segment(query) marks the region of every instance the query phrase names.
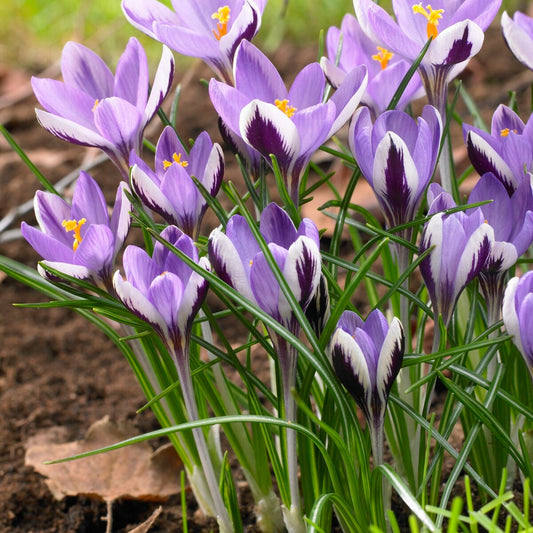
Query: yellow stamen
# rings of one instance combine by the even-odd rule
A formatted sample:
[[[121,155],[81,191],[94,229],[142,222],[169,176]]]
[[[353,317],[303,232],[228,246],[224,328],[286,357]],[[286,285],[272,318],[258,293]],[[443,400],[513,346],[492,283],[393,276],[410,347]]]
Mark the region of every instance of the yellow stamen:
[[[500,133],[502,137],[507,137],[511,132],[516,133],[517,133],[516,129],[511,130],[508,128],[503,128]]]
[[[218,11],[212,14],[212,19],[216,19],[220,22],[217,23],[217,30],[213,30],[213,33],[217,40],[220,40],[223,36],[227,34],[227,27],[230,17],[230,9],[228,6],[224,6],[220,8],[219,7]]]
[[[163,162],[164,168],[165,170],[169,168],[173,163],[177,163],[183,167],[187,167],[189,163],[185,160],[181,161],[181,153],[179,154],[174,153],[172,157],[173,161],[164,160]]]
[[[81,231],[81,227],[86,223],[86,219],[84,217],[78,221],[74,220],[63,220],[62,225],[67,232],[74,231],[74,236],[73,251],[76,251],[77,247],[78,247],[82,240]]]
[[[249,262],[249,266],[252,266],[253,264],[253,260],[250,260]]]
[[[428,21],[426,30],[428,39],[431,38],[435,38],[438,34],[438,30],[437,28],[438,22],[442,17],[443,9],[434,10],[429,3],[426,8],[422,7],[422,1],[417,5],[413,5],[412,7],[414,14],[422,14]]]
[[[394,54],[388,50],[382,47],[378,46],[377,47],[378,53],[372,56],[372,59],[379,62],[381,66],[382,71],[383,70],[387,67],[388,63],[393,56]]]
[[[297,109],[294,107],[288,105],[288,99],[281,100],[277,99],[276,98],[275,102],[275,106],[288,116],[290,118],[293,116]]]
[[[99,99],[96,99],[92,109],[92,111],[93,113],[96,109],[99,103]]]

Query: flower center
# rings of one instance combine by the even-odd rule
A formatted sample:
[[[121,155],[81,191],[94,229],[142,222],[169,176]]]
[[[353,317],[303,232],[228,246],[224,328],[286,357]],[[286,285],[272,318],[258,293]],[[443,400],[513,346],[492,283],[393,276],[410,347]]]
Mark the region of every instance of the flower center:
[[[188,162],[184,160],[182,162],[181,157],[182,153],[178,154],[174,153],[172,157],[172,161],[165,160],[163,161],[163,165],[165,170],[169,168],[173,163],[177,163],[183,167],[187,167],[188,166]]]
[[[86,222],[86,218],[83,218],[78,221],[74,220],[63,220],[62,225],[65,229],[66,232],[74,231],[73,238],[74,236],[73,248],[73,252],[77,249],[82,240],[81,232],[81,228]]]
[[[429,3],[426,8],[422,7],[422,1],[417,5],[412,5],[413,13],[418,14],[422,14],[428,21],[426,30],[428,39],[430,38],[434,38],[438,35],[438,31],[437,27],[439,19],[441,19],[444,12],[443,9],[434,10]]]
[[[378,46],[377,47],[378,53],[373,55],[372,59],[380,63],[381,67],[382,71],[383,70],[387,67],[388,63],[393,56],[394,54],[390,51],[382,47]]]
[[[500,135],[503,137],[507,137],[511,132],[516,133],[517,133],[516,129],[510,130],[509,128],[505,128],[501,130]]]
[[[211,16],[212,19],[216,19],[220,22],[217,23],[217,29],[212,31],[217,40],[220,40],[223,36],[227,34],[227,27],[230,17],[230,9],[228,6],[224,6],[219,8],[217,12],[213,13]]]
[[[289,106],[289,102],[287,98],[282,100],[276,99],[274,103],[276,107],[282,111],[284,113],[290,118],[293,116],[297,109],[295,107]]]

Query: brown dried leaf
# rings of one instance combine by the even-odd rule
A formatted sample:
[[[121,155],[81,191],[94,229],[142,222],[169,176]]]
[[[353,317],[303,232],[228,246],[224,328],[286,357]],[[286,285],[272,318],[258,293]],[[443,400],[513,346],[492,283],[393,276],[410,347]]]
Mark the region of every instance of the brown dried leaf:
[[[109,502],[118,498],[135,499],[149,501],[164,501],[171,495],[180,492],[179,473],[183,467],[175,453],[169,452],[168,445],[154,452],[146,442],[131,445],[114,451],[60,464],[44,465],[44,461],[67,457],[104,447],[130,437],[135,433],[132,426],[125,423],[118,426],[110,422],[107,416],[91,425],[84,440],[69,442],[61,442],[62,428],[53,428],[44,431],[29,439],[26,446],[25,462],[47,478],[45,482],[56,499],[60,500],[66,496],[83,495],[102,499]]]

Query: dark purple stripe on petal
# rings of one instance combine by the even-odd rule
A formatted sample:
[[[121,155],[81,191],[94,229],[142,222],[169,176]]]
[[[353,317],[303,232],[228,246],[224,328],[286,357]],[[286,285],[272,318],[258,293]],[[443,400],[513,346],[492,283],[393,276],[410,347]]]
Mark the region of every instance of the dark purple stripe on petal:
[[[463,34],[461,38],[454,41],[446,58],[442,64],[457,64],[462,62],[470,58],[472,49],[472,43],[469,39],[469,29],[466,25]]]

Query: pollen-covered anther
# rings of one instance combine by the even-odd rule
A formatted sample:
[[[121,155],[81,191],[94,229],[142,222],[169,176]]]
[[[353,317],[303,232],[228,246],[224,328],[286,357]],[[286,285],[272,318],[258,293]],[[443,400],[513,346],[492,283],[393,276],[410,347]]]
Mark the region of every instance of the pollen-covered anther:
[[[374,54],[372,57],[372,59],[380,63],[381,67],[382,71],[383,70],[387,67],[388,63],[393,56],[394,54],[390,51],[382,47],[378,46],[377,47],[378,53]]]
[[[65,229],[65,231],[69,232],[74,231],[73,237],[74,237],[73,247],[73,251],[76,251],[77,247],[78,247],[82,240],[81,231],[81,227],[86,223],[86,219],[83,218],[78,221],[76,220],[63,220],[62,225]]]
[[[100,102],[100,100],[98,99],[96,99],[93,106],[92,111],[93,112],[95,111]]]
[[[282,111],[284,113],[290,118],[292,117],[297,110],[295,107],[289,106],[289,102],[287,98],[282,100],[276,99],[274,103],[276,107]]]
[[[500,135],[503,137],[507,137],[511,132],[516,133],[517,133],[516,129],[510,130],[509,128],[505,128],[500,131]]]
[[[163,161],[163,165],[165,170],[167,169],[175,163],[183,167],[187,167],[189,163],[185,160],[182,161],[181,158],[182,154],[180,153],[181,154],[174,153],[172,157],[173,161],[165,160]]]
[[[435,10],[428,4],[425,9],[422,5],[422,2],[419,3],[412,6],[413,12],[416,14],[422,14],[428,21],[426,30],[428,39],[437,37],[438,33],[437,27],[439,19],[441,19],[444,12],[443,8]]]
[[[224,6],[219,8],[216,12],[212,14],[211,18],[219,21],[217,24],[217,29],[212,31],[217,40],[220,40],[223,36],[227,34],[227,27],[229,22],[230,16],[230,10],[229,6]]]

